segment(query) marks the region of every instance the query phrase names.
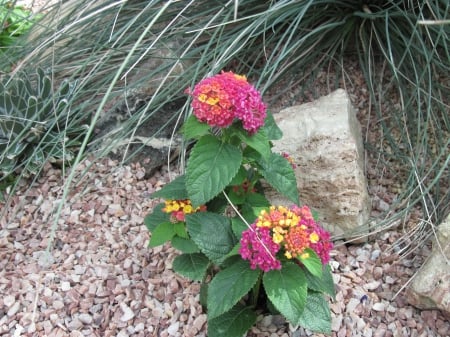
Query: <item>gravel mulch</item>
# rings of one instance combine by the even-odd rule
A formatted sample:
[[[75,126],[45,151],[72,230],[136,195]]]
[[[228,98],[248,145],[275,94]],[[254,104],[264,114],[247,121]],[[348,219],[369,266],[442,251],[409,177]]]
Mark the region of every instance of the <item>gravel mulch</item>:
[[[171,263],[178,252],[168,246],[148,248],[149,234],[143,223],[143,217],[155,204],[147,196],[169,180],[168,171],[163,169],[150,179],[145,179],[143,170],[139,164],[119,167],[116,161],[106,160],[95,162],[68,197],[54,233],[54,241],[49,256],[46,252],[52,232],[55,206],[61,201],[63,181],[61,171],[48,166],[33,187],[23,185],[8,205],[0,205],[4,212],[0,222],[0,335],[5,336],[192,336],[206,336],[206,317],[199,303],[199,285],[173,273]],[[448,321],[439,310],[421,311],[407,304],[401,288],[415,272],[429,253],[429,247],[425,245],[410,258],[399,259],[394,252],[400,232],[388,231],[362,245],[345,245],[337,241],[331,264],[337,289],[336,301],[331,303],[333,337],[355,336],[374,337],[404,336],[443,337],[450,335]],[[323,336],[288,326],[280,316],[260,316],[257,324],[247,336]],[[87,161],[77,170],[81,171],[91,162]]]

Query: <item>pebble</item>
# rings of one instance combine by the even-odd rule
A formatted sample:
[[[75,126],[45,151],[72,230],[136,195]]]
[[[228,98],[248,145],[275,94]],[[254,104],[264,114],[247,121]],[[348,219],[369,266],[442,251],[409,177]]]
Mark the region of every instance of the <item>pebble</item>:
[[[374,303],[372,307],[373,310],[380,312],[385,310],[385,304],[381,302],[377,302],[379,303]]]
[[[8,295],[3,298],[3,304],[7,306],[7,307],[11,307],[15,302],[15,297],[10,295]]]
[[[11,317],[16,314],[19,310],[20,308],[20,304],[19,302],[15,302],[9,309],[7,313],[7,316]]]
[[[355,298],[351,298],[347,304],[346,308],[346,312],[349,313],[350,313],[354,312],[356,307],[360,304],[360,300]]]
[[[61,284],[61,290],[64,291],[69,291],[71,288],[70,282],[66,281],[62,281]]]
[[[121,311],[122,309],[123,314],[120,319],[121,321],[125,322],[133,318],[134,318],[135,314],[134,313],[130,308],[129,306],[122,302],[120,304]]]
[[[381,284],[381,282],[379,281],[374,281],[367,283],[363,285],[363,288],[368,291],[372,291],[378,288]]]
[[[180,323],[178,322],[176,322],[172,324],[168,327],[167,332],[170,333],[168,334],[173,336],[178,332]]]
[[[63,306],[65,306],[63,302],[58,300],[54,300],[56,301],[53,301],[52,305],[54,309],[59,310],[63,308],[65,307]]]
[[[81,313],[78,317],[78,318],[83,324],[88,325],[92,324],[93,320],[92,316],[86,313]]]

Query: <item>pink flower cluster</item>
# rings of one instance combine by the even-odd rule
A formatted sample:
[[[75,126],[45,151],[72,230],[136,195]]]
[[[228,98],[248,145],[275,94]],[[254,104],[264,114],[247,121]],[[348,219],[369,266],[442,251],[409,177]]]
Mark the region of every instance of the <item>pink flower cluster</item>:
[[[223,128],[230,126],[236,118],[242,122],[243,128],[251,134],[255,133],[264,124],[264,120],[266,116],[266,106],[263,102],[260,94],[247,80],[245,76],[237,75],[231,72],[223,72],[214,76],[204,79],[197,84],[192,91],[186,90],[193,98],[192,105],[193,113],[200,121],[212,126]]]
[[[259,268],[265,272],[276,269],[281,269],[281,262],[275,257],[280,248],[280,245],[273,242],[269,227],[257,227],[256,224],[252,224],[250,229],[242,232],[241,245],[239,252],[243,259],[249,260],[251,269]]]
[[[259,268],[265,272],[272,270],[281,268],[281,261],[275,256],[282,250],[287,259],[298,259],[299,263],[310,256],[305,249],[309,248],[315,251],[321,260],[322,264],[328,263],[330,259],[329,252],[334,247],[330,239],[330,234],[325,230],[314,220],[309,207],[305,206],[302,207],[294,206],[289,209],[283,206],[271,206],[269,211],[263,210],[250,228],[242,233],[241,246],[239,252],[243,259],[248,260],[252,269]]]

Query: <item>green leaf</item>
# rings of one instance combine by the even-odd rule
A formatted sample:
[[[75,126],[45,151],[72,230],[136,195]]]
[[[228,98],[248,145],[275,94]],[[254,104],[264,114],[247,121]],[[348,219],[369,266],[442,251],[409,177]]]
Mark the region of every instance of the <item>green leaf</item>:
[[[164,244],[165,242],[170,241],[175,234],[176,234],[174,228],[174,224],[170,222],[166,222],[158,225],[152,232],[149,244],[150,247],[153,247]]]
[[[245,306],[238,304],[227,312],[219,316],[212,319],[208,320],[208,337],[242,337],[256,322],[257,317],[255,312],[250,308]]]
[[[295,174],[293,169],[289,162],[285,158],[278,154],[272,153],[268,161],[261,160],[260,163],[262,168],[261,173],[269,184],[272,186],[280,193],[296,204],[299,205],[299,199],[297,186]]]
[[[227,255],[233,248],[236,243],[231,229],[230,220],[222,215],[206,212],[200,212],[186,215],[186,222],[189,235],[202,252],[216,264],[220,264]]]
[[[246,178],[248,177],[248,173],[244,166],[241,166],[238,171],[236,175],[233,178],[230,183],[230,185],[241,185]]]
[[[204,254],[200,253],[192,253],[190,254],[183,254],[176,257],[173,261],[173,267],[174,271],[192,280],[201,281],[205,274],[210,262],[208,258]]]
[[[151,194],[151,198],[159,198],[175,200],[183,200],[189,198],[186,189],[185,180],[185,176],[181,175],[176,178],[172,181],[163,186],[162,189]]]
[[[144,223],[150,232],[154,231],[157,226],[162,223],[169,222],[170,222],[170,214],[164,212],[161,210],[165,207],[165,203],[160,203],[154,207],[153,212],[146,215],[144,219]]]
[[[322,273],[322,277],[317,277],[310,273],[311,272],[306,272],[305,275],[307,280],[308,288],[315,291],[325,293],[329,295],[334,299],[335,297],[335,287],[332,275],[330,266],[328,265],[323,266]]]
[[[296,323],[298,325],[315,332],[327,334],[331,334],[331,315],[329,305],[322,294],[310,291],[307,296],[306,305],[304,309]]]
[[[218,316],[224,313],[230,309],[245,295],[250,291],[257,281],[261,271],[257,269],[250,269],[250,266],[248,262],[240,259],[237,262],[216,274],[210,283],[208,289],[208,297],[207,301],[208,317],[213,318]]]
[[[239,251],[241,247],[241,245],[239,241],[228,254],[227,257],[228,258],[229,258],[233,256],[239,256]],[[224,263],[225,265],[225,262]]]
[[[208,124],[200,122],[194,115],[190,115],[186,120],[183,125],[181,131],[185,138],[186,139],[197,139],[209,133],[210,127]]]
[[[174,224],[174,230],[177,236],[181,237],[182,238],[188,239],[189,237],[187,233],[186,227],[184,222],[178,222]]]
[[[322,276],[322,272],[323,266],[320,257],[316,254],[314,250],[308,248],[304,251],[308,256],[307,258],[303,258],[301,254],[298,258],[298,259],[312,275],[317,276],[315,277],[321,278]]]
[[[295,324],[299,319],[305,307],[307,294],[307,285],[304,271],[297,265],[293,263],[285,263],[280,270],[273,270],[264,274],[263,281],[267,296],[280,313],[286,317],[292,324]]]
[[[195,253],[200,251],[196,244],[192,241],[192,240],[180,237],[176,235],[172,238],[171,243],[172,247],[184,253]]]
[[[261,155],[264,160],[269,160],[271,152],[271,148],[269,140],[264,130],[261,128],[256,134],[250,135],[246,132],[240,130],[237,134],[241,141],[249,146],[255,150]]]
[[[270,202],[266,199],[264,195],[257,193],[251,193],[249,194],[248,194],[246,199],[247,203],[253,207],[263,208],[270,207]]]
[[[265,123],[263,129],[266,133],[269,140],[278,140],[282,138],[283,134],[281,130],[277,125],[272,114],[268,111],[267,110],[267,115],[265,121]]]
[[[236,216],[236,217],[231,218],[231,224],[233,232],[237,238],[240,238],[242,236],[242,232],[248,229],[247,225],[244,222],[240,217]]]
[[[186,172],[186,185],[189,197],[194,207],[204,204],[213,198],[229,184],[238,171],[242,161],[242,154],[240,149],[232,145],[220,142],[217,138],[211,135],[204,136],[195,144],[188,162]]]

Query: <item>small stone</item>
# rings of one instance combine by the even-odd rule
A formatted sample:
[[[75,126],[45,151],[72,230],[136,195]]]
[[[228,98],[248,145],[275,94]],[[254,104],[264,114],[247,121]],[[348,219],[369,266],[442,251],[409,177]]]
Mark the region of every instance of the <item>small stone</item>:
[[[385,281],[387,284],[393,284],[395,283],[395,279],[390,276],[386,276]]]
[[[342,315],[338,315],[336,316],[332,316],[331,329],[333,331],[334,331],[338,332],[342,324],[343,317]]]
[[[377,302],[379,303],[374,303],[372,307],[372,309],[376,311],[381,312],[385,310],[385,304],[381,302]]]
[[[268,327],[271,323],[272,325],[272,315],[267,315],[265,316],[264,316],[260,323],[260,325],[264,327]]]
[[[15,302],[9,309],[7,313],[7,316],[11,317],[12,316],[16,314],[19,310],[20,308],[20,304],[19,302]]]
[[[381,267],[375,267],[373,270],[373,276],[374,280],[380,280],[382,278],[383,274],[383,268]]]
[[[365,290],[372,291],[376,289],[380,286],[381,282],[377,281],[373,281],[368,283],[364,285],[363,286],[363,287]]]
[[[86,271],[86,267],[81,265],[75,265],[74,268],[74,273],[77,275],[83,275]]]
[[[346,308],[346,312],[349,313],[350,313],[354,312],[356,307],[357,307],[360,302],[360,300],[355,298],[351,298],[347,304]]]
[[[385,337],[386,333],[386,328],[379,326],[381,327],[378,327],[375,331],[373,335],[373,337]]]
[[[179,322],[176,322],[172,324],[168,327],[167,332],[170,333],[168,334],[173,336],[178,332],[179,328]]]
[[[82,322],[76,318],[75,318],[71,320],[67,326],[69,330],[73,331],[74,330],[78,330],[82,328],[83,326]]]
[[[121,319],[121,321],[125,322],[131,319],[135,316],[133,311],[130,309],[131,308],[124,303],[122,301],[120,304],[121,311],[122,309],[123,314],[120,319]]]
[[[62,281],[61,284],[61,290],[64,291],[69,291],[71,288],[70,282],[66,281]]]
[[[3,304],[7,306],[8,308],[12,306],[15,302],[15,297],[10,295],[8,295],[3,298]]]
[[[200,315],[194,320],[193,325],[196,328],[200,331],[203,327],[207,320],[207,315],[205,314],[201,314],[203,315]]]
[[[78,318],[83,324],[88,325],[92,324],[93,320],[92,316],[86,313],[83,313],[79,315]]]
[[[381,253],[381,251],[377,249],[376,249],[372,251],[370,256],[370,260],[374,261],[377,260]]]
[[[142,323],[139,323],[136,325],[134,329],[136,333],[137,332],[144,331],[145,327],[144,323],[140,322]]]
[[[129,335],[125,329],[122,329],[117,335],[116,337],[129,337]]]
[[[54,309],[59,310],[63,308],[64,308],[64,303],[62,301],[56,300],[54,301],[53,301],[52,305]]]

